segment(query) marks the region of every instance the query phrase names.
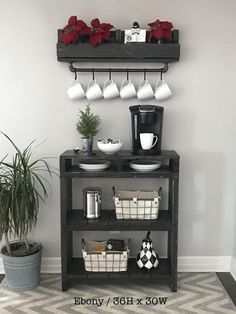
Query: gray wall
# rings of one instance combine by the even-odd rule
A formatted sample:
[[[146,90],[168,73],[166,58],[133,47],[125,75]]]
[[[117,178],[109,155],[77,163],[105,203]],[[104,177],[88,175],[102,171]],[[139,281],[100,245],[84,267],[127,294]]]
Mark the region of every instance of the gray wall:
[[[0,129],[6,132],[22,147],[26,146],[32,139],[37,138],[39,142],[47,138],[46,143],[39,147],[37,154],[56,157],[49,163],[58,168],[58,157],[64,150],[80,145],[80,138],[74,127],[79,107],[83,109],[87,101],[73,102],[67,98],[66,90],[73,77],[69,72],[66,64],[61,64],[56,61],[57,28],[63,27],[70,16],[76,14],[87,22],[97,16],[103,21],[110,22],[118,28],[127,28],[137,19],[143,27],[157,18],[173,21],[175,27],[180,29],[181,53],[181,61],[170,66],[170,70],[165,76],[166,81],[170,84],[174,92],[173,98],[164,104],[165,110],[163,148],[177,150],[181,156],[179,237],[179,254],[183,256],[200,255],[232,255],[233,249],[235,198],[235,107],[235,81],[236,65],[235,60],[236,42],[234,38],[236,1],[232,0],[225,1],[221,0],[196,1],[190,0],[148,0],[144,2],[131,0],[78,1],[55,0],[47,1],[13,0],[8,2],[0,1],[1,50],[0,59]],[[46,205],[41,205],[38,224],[33,236],[44,244],[44,256],[60,256],[59,199],[59,180],[55,176],[52,181],[52,197]],[[92,109],[102,116],[102,129],[98,137],[109,136],[119,137],[125,143],[125,147],[130,147],[130,125],[128,107],[138,101],[100,101],[92,104]],[[163,254],[165,237],[158,234],[157,244]],[[8,144],[1,138],[1,156],[10,150]],[[82,74],[80,80],[86,85],[91,75]],[[142,77],[141,73],[131,77],[137,85]],[[120,75],[114,75],[114,79],[120,84],[124,77]],[[149,80],[154,83],[159,77],[155,75],[148,75]],[[102,74],[96,77],[101,84],[107,76]],[[138,244],[143,237],[142,232],[136,238]]]

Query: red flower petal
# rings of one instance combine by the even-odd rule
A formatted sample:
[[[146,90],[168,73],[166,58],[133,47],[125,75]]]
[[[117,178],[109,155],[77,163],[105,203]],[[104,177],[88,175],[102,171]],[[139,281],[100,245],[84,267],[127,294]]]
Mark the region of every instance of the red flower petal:
[[[170,30],[164,30],[163,33],[164,31],[163,37],[168,39],[171,40],[172,40],[172,31]]]
[[[96,33],[101,33],[101,34],[107,31],[101,27],[100,26],[97,30],[96,28]]]
[[[69,34],[61,33],[61,35],[60,40],[66,45],[68,45],[70,43],[70,39],[68,35]]]
[[[81,35],[77,32],[73,30],[74,31],[71,31],[67,33],[63,33],[61,34],[61,38],[60,38],[62,42],[66,45],[67,45],[71,43],[76,43],[78,40],[80,36]]]
[[[78,42],[80,36],[81,35],[77,32],[73,34],[72,43],[74,43]]]
[[[86,24],[84,21],[80,20],[78,20],[76,24],[76,29],[80,30],[88,26]]]
[[[161,23],[160,21],[160,25],[162,29],[169,30],[173,28],[173,24],[170,22],[166,21],[162,21]]]
[[[101,23],[100,27],[101,25],[101,29],[102,28],[107,31],[111,30],[114,26],[109,23]]]
[[[96,34],[91,35],[90,39],[90,43],[94,46],[98,45],[97,44],[102,42],[102,34],[98,33],[94,33]]]
[[[105,31],[102,35],[102,38],[105,40],[110,40],[110,32],[109,31]]]
[[[162,29],[159,28],[153,31],[153,35],[156,39],[160,39],[163,38],[164,32]]]
[[[72,41],[73,35],[72,37],[71,33],[62,33],[61,35],[61,39],[64,44],[67,45],[71,43]]]
[[[158,18],[157,20],[148,24],[149,26],[153,27],[154,26],[158,26],[160,24],[160,20]]]
[[[96,18],[92,20],[91,23],[91,24],[93,28],[97,28],[100,27],[100,22],[98,18]]]
[[[72,16],[69,18],[68,25],[72,26],[76,24],[77,20],[77,17],[76,16]]]
[[[87,26],[81,30],[80,33],[82,35],[88,35],[91,31],[93,29]]]
[[[70,25],[66,25],[62,30],[62,31],[66,31],[69,26]]]

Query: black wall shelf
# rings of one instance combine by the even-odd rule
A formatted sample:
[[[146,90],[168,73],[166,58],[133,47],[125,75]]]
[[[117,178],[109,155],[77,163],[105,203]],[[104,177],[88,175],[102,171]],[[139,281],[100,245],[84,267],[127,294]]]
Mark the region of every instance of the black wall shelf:
[[[103,43],[95,47],[88,43],[79,42],[75,44],[65,45],[60,41],[60,34],[61,30],[58,30],[57,57],[58,62],[66,62],[70,63],[79,62],[147,62],[170,63],[179,61],[180,55],[179,33],[178,29],[173,31],[173,38],[171,43],[126,43],[126,44],[118,42]]]

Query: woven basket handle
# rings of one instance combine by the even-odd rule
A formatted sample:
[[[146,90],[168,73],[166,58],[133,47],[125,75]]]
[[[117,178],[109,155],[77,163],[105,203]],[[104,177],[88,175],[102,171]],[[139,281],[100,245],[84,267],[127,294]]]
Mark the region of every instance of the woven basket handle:
[[[162,196],[162,187],[160,187],[158,191],[159,196],[160,200]]]
[[[128,245],[127,246],[130,251],[131,242],[131,239],[129,237],[128,241]]]
[[[82,249],[85,250],[85,242],[84,238],[81,239],[82,245]]]

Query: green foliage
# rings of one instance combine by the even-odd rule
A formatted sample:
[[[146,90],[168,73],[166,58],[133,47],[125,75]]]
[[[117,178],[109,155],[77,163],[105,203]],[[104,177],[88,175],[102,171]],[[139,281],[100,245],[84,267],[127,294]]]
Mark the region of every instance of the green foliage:
[[[14,155],[11,163],[6,162],[6,157],[0,161],[0,240],[4,233],[6,236],[6,243],[9,235],[26,240],[28,232],[36,225],[40,199],[44,202],[48,195],[46,187],[49,183],[42,174],[48,173],[51,177],[52,173],[45,159],[41,158],[40,159],[32,160],[33,146],[34,141],[27,146],[22,152],[6,134],[2,133],[11,143],[14,147],[16,151]],[[9,243],[5,244],[9,247]]]
[[[97,134],[99,130],[100,121],[100,117],[99,116],[92,113],[90,107],[90,105],[87,105],[85,111],[80,110],[79,113],[79,118],[76,124],[77,131],[85,138],[91,138]]]

